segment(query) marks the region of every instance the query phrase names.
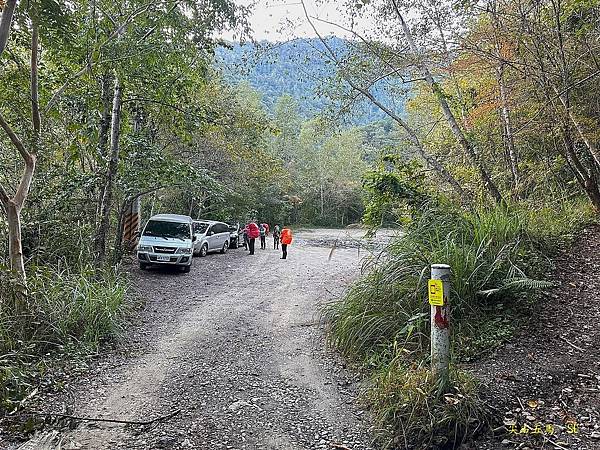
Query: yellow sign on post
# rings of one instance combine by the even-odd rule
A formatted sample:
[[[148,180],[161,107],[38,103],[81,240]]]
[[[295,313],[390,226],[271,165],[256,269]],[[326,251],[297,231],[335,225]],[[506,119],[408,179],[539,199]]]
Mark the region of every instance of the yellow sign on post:
[[[430,304],[436,306],[444,306],[443,289],[443,284],[442,280],[434,279],[430,279],[428,283],[428,295]]]

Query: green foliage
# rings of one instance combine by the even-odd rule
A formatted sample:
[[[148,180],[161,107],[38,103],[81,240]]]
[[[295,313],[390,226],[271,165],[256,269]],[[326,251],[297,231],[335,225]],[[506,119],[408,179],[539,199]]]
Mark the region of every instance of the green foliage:
[[[367,264],[367,274],[354,284],[343,299],[328,306],[324,313],[331,320],[330,341],[346,355],[364,361],[376,354],[396,356],[388,352],[391,346],[398,345],[417,355],[422,354],[427,345],[427,334],[429,305],[426,300],[426,286],[430,264],[445,263],[452,267],[452,293],[453,322],[456,327],[455,339],[460,341],[462,332],[468,336],[468,329],[460,326],[500,299],[505,303],[519,299],[521,293],[547,284],[532,282],[527,274],[527,269],[536,269],[540,257],[529,238],[526,225],[515,211],[501,207],[482,209],[471,213],[437,203],[425,206],[408,227],[405,235],[393,241],[385,253],[375,258]],[[485,292],[502,294],[497,297],[485,295]]]
[[[391,425],[392,432],[383,432],[378,437],[382,448],[456,448],[482,431],[490,418],[490,411],[486,410],[478,397],[476,381],[464,372],[457,371],[451,372],[450,383],[451,388],[443,395],[439,395],[439,387],[433,379],[431,372],[423,365],[405,365],[399,358],[380,370],[374,375],[372,385],[364,397],[367,403],[374,409],[377,428],[381,430],[389,430]]]
[[[425,202],[427,198],[424,185],[424,176],[421,165],[417,160],[405,161],[398,155],[392,154],[386,154],[375,168],[367,171],[363,177],[363,186],[366,196],[366,203],[363,221],[369,228],[374,229],[381,226],[392,218],[400,216],[399,210],[404,207],[417,208]]]
[[[513,206],[479,207],[469,212],[439,200],[421,204],[413,213],[404,235],[393,240],[383,253],[366,262],[363,276],[349,288],[343,298],[326,306],[323,313],[329,321],[329,342],[346,356],[366,369],[372,375],[372,384],[364,399],[372,408],[380,431],[379,435],[383,448],[402,447],[428,448],[435,446],[453,448],[483,431],[489,422],[490,412],[477,397],[477,388],[472,379],[453,369],[456,363],[476,360],[506,342],[518,326],[524,324],[541,292],[554,285],[538,278],[548,274],[547,256],[576,229],[593,217],[589,203],[579,198],[569,199],[563,198],[544,204],[519,203]],[[441,396],[428,368],[429,358],[430,307],[427,301],[427,282],[431,263],[448,263],[452,268],[450,301],[452,314],[452,372],[449,395]],[[396,192],[386,184],[388,191]]]
[[[76,270],[63,266],[57,269],[47,266],[29,268],[29,290],[23,302],[24,309],[16,310],[17,298],[22,295],[15,278],[10,277],[11,272],[4,268],[0,272],[0,285],[2,305],[0,312],[0,356],[0,399],[0,407],[9,408],[22,398],[31,387],[32,379],[45,367],[39,355],[50,354],[59,354],[68,349],[72,352],[74,347],[85,348],[95,351],[102,341],[120,334],[123,330],[124,320],[130,309],[130,303],[125,302],[126,281],[114,271],[99,272],[89,265]]]
[[[521,215],[525,217],[527,222],[530,236],[534,237],[539,248],[548,255],[553,255],[560,245],[572,241],[578,231],[585,225],[597,221],[597,215],[588,201],[584,197],[569,195],[565,196],[564,192],[555,194],[548,199],[542,199],[538,201],[528,201],[515,205]]]

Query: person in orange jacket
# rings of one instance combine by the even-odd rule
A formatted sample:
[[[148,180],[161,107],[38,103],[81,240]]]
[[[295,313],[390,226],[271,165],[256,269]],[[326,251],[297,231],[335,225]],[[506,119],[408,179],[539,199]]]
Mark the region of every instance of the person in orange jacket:
[[[292,232],[290,228],[284,227],[281,231],[281,239],[280,237],[282,251],[282,255],[281,259],[286,259],[288,254],[287,250],[287,246],[291,244],[293,239]]]

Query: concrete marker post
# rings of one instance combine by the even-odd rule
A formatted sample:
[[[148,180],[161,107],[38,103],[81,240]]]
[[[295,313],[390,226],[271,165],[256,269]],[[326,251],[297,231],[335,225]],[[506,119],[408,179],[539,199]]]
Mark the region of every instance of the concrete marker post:
[[[450,279],[451,269],[449,265],[443,264],[433,264],[431,267],[431,278],[428,285],[429,302],[431,306],[431,367],[433,375],[436,380],[441,380],[442,386],[445,386],[449,378],[450,340],[450,307],[449,303],[450,295]]]

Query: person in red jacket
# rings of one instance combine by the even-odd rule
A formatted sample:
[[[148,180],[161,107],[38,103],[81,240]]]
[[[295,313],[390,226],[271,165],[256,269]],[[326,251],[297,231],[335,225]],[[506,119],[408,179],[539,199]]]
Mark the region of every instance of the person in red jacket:
[[[290,228],[284,227],[281,231],[281,236],[280,240],[281,240],[282,255],[281,259],[286,259],[288,254],[287,250],[287,246],[291,244],[293,239],[292,232]]]
[[[258,225],[254,222],[250,222],[247,226],[248,231],[247,234],[248,234],[250,255],[254,255],[255,243],[256,237],[257,239],[260,235],[260,231]]]

